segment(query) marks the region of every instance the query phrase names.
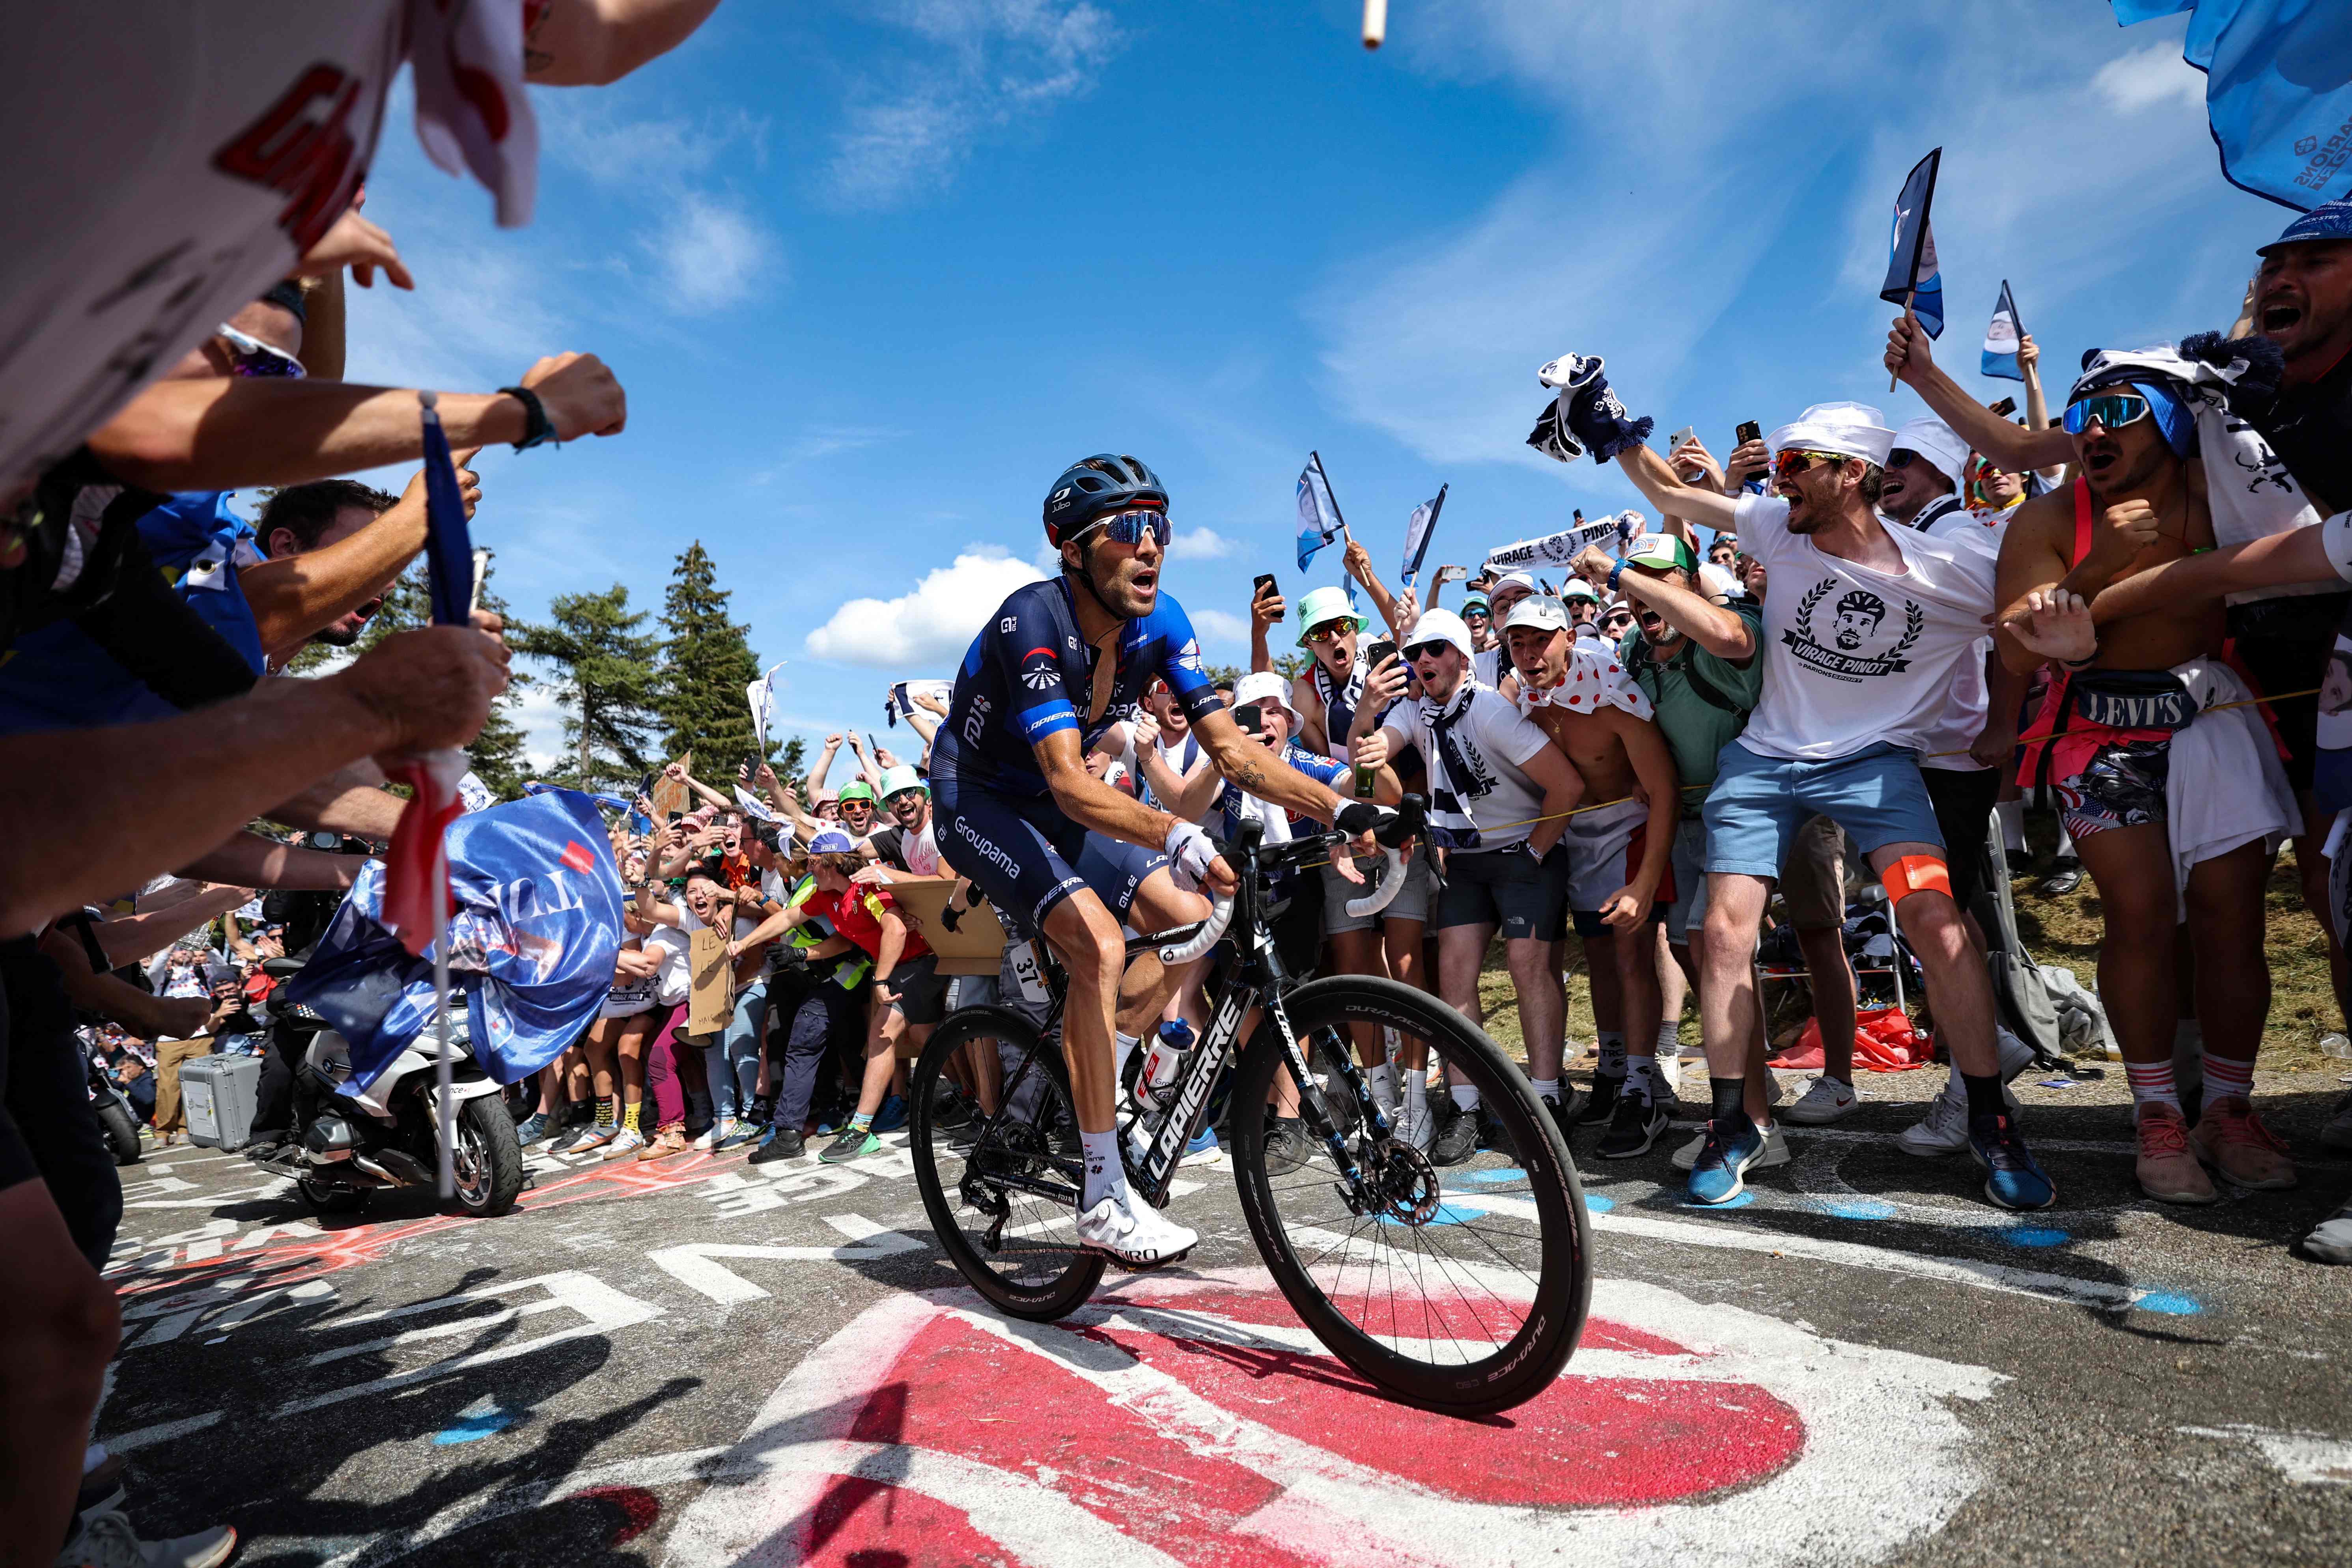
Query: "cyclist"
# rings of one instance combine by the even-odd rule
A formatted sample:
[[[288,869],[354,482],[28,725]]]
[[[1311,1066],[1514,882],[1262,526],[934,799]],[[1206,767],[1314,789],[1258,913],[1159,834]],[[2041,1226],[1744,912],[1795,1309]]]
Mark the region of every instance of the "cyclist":
[[[1165,681],[1214,767],[1243,789],[1281,806],[1363,835],[1389,814],[1311,780],[1244,737],[1218,698],[1184,609],[1159,588],[1170,528],[1167,493],[1153,471],[1133,457],[1098,454],[1072,466],[1051,487],[1043,507],[1045,535],[1062,558],[1059,576],[1017,589],[991,618],[960,666],[948,720],[933,741],[932,784],[941,850],[1019,925],[1042,935],[1070,975],[1063,1037],[1087,1167],[1076,1224],[1081,1244],[1135,1268],[1176,1261],[1199,1239],[1129,1193],[1117,1144],[1114,1016],[1125,961],[1119,922],[1077,869],[1087,833],[1165,852],[1185,878],[1231,894],[1235,879],[1205,831],[1101,782],[1085,765],[1087,746],[1138,701],[1154,677]]]

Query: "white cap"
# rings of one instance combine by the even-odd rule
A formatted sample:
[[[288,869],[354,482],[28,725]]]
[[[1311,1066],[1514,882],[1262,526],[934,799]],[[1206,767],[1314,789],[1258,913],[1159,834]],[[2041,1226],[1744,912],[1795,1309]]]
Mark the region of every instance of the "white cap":
[[[1475,647],[1466,625],[1459,615],[1441,608],[1423,610],[1412,626],[1402,646],[1412,647],[1433,642],[1445,642],[1454,647],[1467,658],[1475,657]]]
[[[1773,453],[1792,449],[1822,452],[1860,458],[1882,468],[1894,441],[1894,432],[1884,425],[1885,415],[1876,407],[1852,402],[1835,402],[1810,406],[1794,421],[1773,431],[1767,443]]]
[[[1519,600],[1510,609],[1504,624],[1505,630],[1524,626],[1548,631],[1563,630],[1569,626],[1569,620],[1563,603],[1558,598],[1535,594]]]
[[[1745,592],[1737,577],[1729,569],[1714,563],[1706,563],[1698,567],[1698,580],[1703,595],[1713,600],[1740,596]]]
[[[1524,571],[1514,571],[1503,575],[1493,583],[1487,592],[1490,599],[1500,595],[1507,589],[1517,588],[1532,594],[1538,592],[1539,586],[1532,574]]]
[[[1964,476],[1969,447],[1942,421],[1930,416],[1914,418],[1897,429],[1890,448],[1906,448],[1929,461],[1957,490]]]
[[[1598,602],[1600,595],[1591,584],[1580,578],[1571,578],[1563,592],[1564,598],[1580,598]]]
[[[1241,677],[1235,685],[1233,704],[1235,708],[1273,700],[1288,714],[1294,737],[1303,726],[1303,718],[1290,701],[1290,680],[1277,671],[1252,671]]]

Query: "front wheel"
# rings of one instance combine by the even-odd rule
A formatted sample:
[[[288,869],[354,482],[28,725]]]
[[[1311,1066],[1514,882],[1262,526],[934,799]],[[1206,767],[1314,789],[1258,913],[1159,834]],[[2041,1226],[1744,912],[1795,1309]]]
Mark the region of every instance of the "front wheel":
[[[935,1233],[951,1262],[975,1289],[1007,1315],[1045,1322],[1063,1317],[1088,1300],[1105,1269],[1105,1258],[1080,1247],[1075,1227],[1084,1165],[1063,1054],[1020,1016],[1005,1009],[977,1005],[951,1013],[929,1040],[912,1073],[909,1151],[918,1186]]]
[[[524,1163],[514,1123],[499,1096],[481,1095],[463,1101],[455,1119],[456,1145],[452,1152],[454,1191],[462,1211],[469,1216],[487,1217],[504,1214],[512,1208],[524,1181]]]
[[[98,1120],[116,1166],[127,1166],[140,1163],[142,1152],[138,1126],[127,1108],[118,1103],[107,1103],[99,1108]]]
[[[1236,1111],[1233,1148],[1244,1215],[1279,1289],[1318,1340],[1350,1368],[1406,1400],[1456,1414],[1489,1413],[1521,1404],[1548,1387],[1576,1349],[1591,1285],[1583,1198],[1562,1135],[1518,1068],[1489,1037],[1429,994],[1388,978],[1339,975],[1287,992],[1282,1003],[1311,1067],[1307,1110],[1353,1092],[1364,1053],[1392,1061],[1396,1101],[1381,1105],[1391,1131],[1379,1138],[1343,1104],[1324,1114],[1358,1178],[1351,1183],[1321,1139],[1281,1140],[1270,1154],[1264,1120]],[[1265,1105],[1279,1077],[1288,1088],[1287,1057],[1269,1016],[1242,1058],[1233,1095],[1235,1108]],[[1475,1109],[1461,1109],[1454,1089],[1475,1090]]]

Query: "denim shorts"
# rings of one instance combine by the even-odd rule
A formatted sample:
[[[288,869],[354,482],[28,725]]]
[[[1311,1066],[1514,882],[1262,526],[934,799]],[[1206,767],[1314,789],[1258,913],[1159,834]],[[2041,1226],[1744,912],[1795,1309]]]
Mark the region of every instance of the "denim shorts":
[[[1815,814],[1829,816],[1853,836],[1865,856],[1889,844],[1911,842],[1942,847],[1944,840],[1914,752],[1886,744],[1874,745],[1849,756],[1821,763],[1762,757],[1733,740],[1718,754],[1718,777],[1704,806],[1708,871],[1776,879],[1801,826]]]

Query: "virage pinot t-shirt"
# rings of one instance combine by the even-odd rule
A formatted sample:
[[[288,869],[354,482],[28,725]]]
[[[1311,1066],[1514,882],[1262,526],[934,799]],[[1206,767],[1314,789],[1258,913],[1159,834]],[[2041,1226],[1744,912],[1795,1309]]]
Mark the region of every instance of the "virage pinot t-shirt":
[[[1997,544],[1974,536],[1995,531],[1978,528],[1935,539],[1906,528],[1888,528],[1907,569],[1895,575],[1828,553],[1787,528],[1788,503],[1777,498],[1749,494],[1739,502],[1737,520],[1741,549],[1767,566],[1769,588],[1764,602],[1765,651],[1762,696],[1738,743],[1760,755],[1803,761],[1831,761],[1883,742],[1919,752],[1929,750],[1963,659],[1979,658],[1994,604]]]

